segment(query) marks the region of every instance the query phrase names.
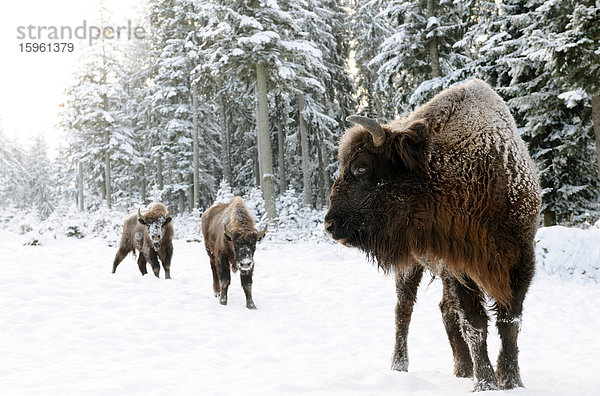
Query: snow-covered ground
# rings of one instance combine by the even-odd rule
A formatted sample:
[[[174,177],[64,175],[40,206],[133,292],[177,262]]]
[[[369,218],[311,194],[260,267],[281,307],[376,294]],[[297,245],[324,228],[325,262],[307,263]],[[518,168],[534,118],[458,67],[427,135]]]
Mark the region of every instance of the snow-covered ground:
[[[413,394],[428,395],[471,394],[472,381],[452,376],[452,358],[438,308],[441,292],[440,282],[423,279],[409,334],[410,365],[408,374],[389,370],[394,338],[394,311],[395,297],[393,280],[369,264],[359,252],[332,244],[309,242],[282,244],[267,242],[257,249],[253,292],[258,311],[246,310],[238,276],[233,276],[228,306],[220,306],[212,294],[210,268],[202,244],[176,240],[171,281],[140,275],[133,257],[126,258],[115,274],[110,274],[115,249],[100,239],[62,239],[46,241],[43,246],[22,246],[23,236],[0,230],[0,254],[3,272],[0,278],[0,394],[103,394],[177,394],[268,395],[295,394],[384,395]],[[600,387],[600,284],[577,276],[564,276],[560,268],[582,261],[596,275],[600,255],[599,230],[581,231],[558,227],[540,230],[538,249],[540,265],[526,302],[520,345],[521,374],[526,388],[504,392],[516,395],[598,395]],[[490,325],[489,347],[491,360],[495,363],[499,343],[494,326]]]

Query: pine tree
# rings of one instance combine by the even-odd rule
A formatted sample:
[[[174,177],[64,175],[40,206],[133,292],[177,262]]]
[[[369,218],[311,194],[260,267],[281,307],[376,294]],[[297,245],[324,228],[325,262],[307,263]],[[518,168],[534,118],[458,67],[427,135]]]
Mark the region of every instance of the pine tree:
[[[356,70],[355,83],[355,91],[358,96],[359,104],[363,110],[364,115],[385,120],[393,119],[395,112],[391,107],[390,94],[387,88],[376,84],[378,77],[378,68],[371,62],[380,52],[379,48],[384,40],[392,34],[392,29],[388,14],[384,12],[389,2],[381,0],[352,0],[350,4],[350,9],[355,10],[347,22],[347,28],[351,37],[352,46]]]
[[[230,86],[227,80],[241,83],[254,90],[256,102],[256,145],[259,164],[260,182],[265,198],[265,206],[270,222],[276,217],[275,194],[275,176],[273,170],[269,115],[269,95],[270,87],[297,86],[297,82],[306,75],[306,71],[318,66],[319,52],[308,42],[297,35],[298,27],[293,15],[299,3],[285,1],[264,3],[259,1],[229,0],[214,1],[209,11],[211,15],[206,18],[206,25],[202,30],[200,47],[203,53],[201,57],[208,60],[200,72],[209,73],[225,85]],[[299,89],[308,89],[320,84],[315,79],[304,78],[305,86]]]
[[[65,90],[68,98],[61,115],[61,124],[68,134],[68,139],[75,163],[81,163],[87,183],[95,194],[100,195],[110,209],[113,200],[112,159],[127,158],[131,147],[130,141],[131,137],[130,131],[124,122],[122,109],[126,96],[119,77],[121,73],[120,64],[121,55],[117,46],[109,40],[101,39],[93,44],[82,57],[82,64],[70,87]]]
[[[47,156],[47,147],[43,136],[38,135],[35,139],[27,155],[26,165],[28,173],[29,198],[31,203],[37,208],[40,219],[46,219],[54,210],[56,206],[52,172],[52,166]]]
[[[509,68],[508,74],[512,77],[509,87],[503,90],[510,99],[508,103],[518,111],[517,120],[522,126],[523,135],[538,166],[543,199],[542,210],[545,225],[560,223],[572,223],[582,221],[587,215],[598,216],[598,178],[596,168],[589,159],[594,157],[590,101],[573,90],[567,90],[563,83],[555,76],[552,59],[547,48],[540,48],[540,39],[557,29],[562,30],[570,16],[570,10],[540,0],[529,2],[525,7],[519,3],[505,10],[513,12],[506,18],[523,32],[509,48],[513,51],[503,55],[501,62]]]
[[[25,162],[25,153],[19,145],[13,140],[8,138],[0,128],[0,202],[5,206],[13,205],[18,208],[24,208],[30,201],[27,197],[27,192],[26,187],[28,184],[26,175],[27,173]]]
[[[569,0],[563,0],[552,3],[548,3],[538,9],[542,18],[553,22],[545,26],[539,31],[532,34],[531,43],[537,50],[547,53],[551,58],[551,64],[545,66],[551,69],[551,75],[566,92],[562,95],[572,99],[575,93],[579,92],[580,100],[584,102],[584,107],[591,107],[595,135],[597,163],[600,171],[600,22],[600,3],[592,0],[579,1]]]
[[[442,89],[454,83],[466,79],[465,66],[471,62],[470,53],[458,45],[475,21],[471,16],[473,1],[450,2],[435,0],[403,1],[392,1],[383,12],[391,23],[391,35],[384,40],[380,46],[378,55],[371,61],[370,66],[379,66],[376,90],[394,93],[391,99],[393,108],[397,109],[400,114],[407,112],[424,103]]]

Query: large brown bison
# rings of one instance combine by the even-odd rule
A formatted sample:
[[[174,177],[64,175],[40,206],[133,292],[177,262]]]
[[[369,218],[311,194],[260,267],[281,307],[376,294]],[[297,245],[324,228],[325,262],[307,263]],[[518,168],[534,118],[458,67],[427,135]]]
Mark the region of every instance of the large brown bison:
[[[254,268],[254,254],[256,245],[265,235],[267,227],[260,231],[255,228],[254,221],[241,197],[236,196],[228,204],[222,203],[215,204],[205,211],[201,218],[201,226],[206,250],[209,257],[213,276],[213,288],[215,296],[219,298],[219,302],[223,305],[227,305],[227,293],[231,278],[230,269],[236,272],[239,268],[241,282],[246,298],[246,308],[251,309],[256,309],[252,296],[252,279]]]
[[[173,251],[173,246],[172,242],[173,234],[173,226],[171,223],[170,211],[161,203],[156,203],[143,215],[138,208],[138,215],[133,215],[126,219],[123,228],[123,232],[118,251],[114,259],[112,273],[115,273],[117,267],[122,260],[126,257],[129,252],[139,251],[138,264],[140,271],[143,275],[147,274],[146,262],[149,261],[156,277],[159,277],[160,267],[159,258],[165,271],[165,279],[171,279],[170,272],[170,268]]]
[[[382,125],[366,117],[352,116],[347,120],[358,124],[345,132],[339,144],[340,175],[332,187],[329,210],[325,218],[325,228],[332,237],[343,244],[363,250],[386,271],[395,271],[398,302],[396,308],[396,341],[392,365],[395,370],[406,371],[408,367],[407,334],[418,286],[425,268],[439,276],[443,283],[443,296],[440,304],[443,320],[454,356],[454,374],[460,377],[475,377],[475,390],[506,389],[523,386],[519,371],[517,341],[525,295],[534,273],[534,242],[540,210],[540,192],[535,167],[517,131],[514,120],[502,99],[485,83],[478,79],[443,91],[407,117]],[[501,345],[495,374],[488,356],[486,342],[488,317],[485,307],[485,295],[493,299]]]

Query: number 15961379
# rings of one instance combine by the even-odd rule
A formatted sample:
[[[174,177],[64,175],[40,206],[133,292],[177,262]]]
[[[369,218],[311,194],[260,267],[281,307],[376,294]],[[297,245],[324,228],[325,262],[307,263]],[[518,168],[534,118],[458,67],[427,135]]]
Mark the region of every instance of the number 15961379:
[[[35,52],[33,53],[42,52],[40,53],[49,52],[49,53],[56,52],[74,52],[74,43],[42,43],[34,42],[32,43],[20,43],[19,46],[21,52],[28,52],[26,53]]]

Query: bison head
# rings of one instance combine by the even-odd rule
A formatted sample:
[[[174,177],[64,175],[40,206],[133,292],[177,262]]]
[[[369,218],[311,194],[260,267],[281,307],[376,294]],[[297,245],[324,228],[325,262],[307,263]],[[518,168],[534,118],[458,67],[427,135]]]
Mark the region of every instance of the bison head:
[[[142,215],[140,210],[138,208],[138,214],[137,218],[140,223],[146,226],[150,240],[152,243],[155,250],[159,248],[164,234],[164,228],[172,219],[170,209],[166,215],[164,214],[160,216],[155,218]]]
[[[414,216],[420,201],[425,199],[423,191],[427,174],[429,130],[426,123],[422,121],[411,122],[404,120],[397,121],[389,125],[381,125],[376,121],[365,117],[351,116],[346,119],[360,125],[347,130],[340,142],[339,149],[340,173],[331,190],[329,210],[325,217],[325,229],[330,236],[343,244],[360,248],[381,261],[396,260],[398,252],[392,253],[389,245],[395,244],[390,239],[390,234],[404,233],[415,220]]]
[[[261,231],[254,230],[249,231],[245,229],[236,229],[232,231],[225,225],[224,232],[224,237],[232,243],[235,255],[235,267],[240,270],[241,274],[245,275],[249,275],[252,273],[254,265],[254,260],[253,258],[257,242],[260,242],[264,237],[267,230],[267,226]]]

